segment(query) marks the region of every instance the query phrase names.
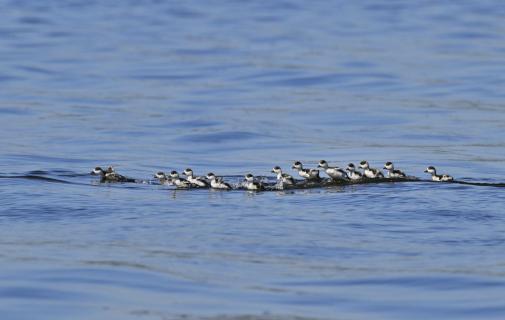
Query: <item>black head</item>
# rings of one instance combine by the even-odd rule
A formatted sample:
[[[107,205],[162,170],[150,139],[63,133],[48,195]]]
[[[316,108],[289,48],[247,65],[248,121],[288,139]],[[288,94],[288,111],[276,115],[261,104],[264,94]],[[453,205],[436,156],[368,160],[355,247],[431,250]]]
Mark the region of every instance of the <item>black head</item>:
[[[293,163],[292,169],[300,168],[302,167],[302,163],[299,161],[297,161]]]
[[[166,179],[166,176],[164,172],[160,171],[158,172],[154,175],[154,178],[161,179]]]
[[[429,166],[424,172],[432,174],[436,174],[436,170],[434,166]]]
[[[392,164],[392,162],[388,161],[388,163],[387,161],[385,165],[387,166],[391,166]]]
[[[368,161],[364,160],[360,162],[360,165],[365,165],[368,163],[366,162]]]

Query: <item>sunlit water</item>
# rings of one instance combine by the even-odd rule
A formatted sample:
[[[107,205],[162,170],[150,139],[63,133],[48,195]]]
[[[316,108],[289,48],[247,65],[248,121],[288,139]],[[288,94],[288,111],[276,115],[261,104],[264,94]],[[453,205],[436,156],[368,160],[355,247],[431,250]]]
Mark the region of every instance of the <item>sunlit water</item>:
[[[505,182],[505,19],[505,5],[500,1],[417,2],[369,1],[312,2],[306,1],[117,1],[0,1],[0,319],[116,319],[233,318],[290,319],[294,317],[326,319],[502,319],[505,313],[505,188],[422,182],[384,183],[256,193],[242,191],[176,190],[151,182],[154,171],[193,168],[199,175],[212,171],[234,179],[247,172],[266,176],[275,164],[289,170],[294,159],[314,167],[321,158],[341,165],[366,159],[378,167],[391,160],[408,173],[426,180],[423,169],[430,164],[462,181]],[[94,167],[112,165],[124,175],[147,180],[137,184],[101,184],[87,173]]]

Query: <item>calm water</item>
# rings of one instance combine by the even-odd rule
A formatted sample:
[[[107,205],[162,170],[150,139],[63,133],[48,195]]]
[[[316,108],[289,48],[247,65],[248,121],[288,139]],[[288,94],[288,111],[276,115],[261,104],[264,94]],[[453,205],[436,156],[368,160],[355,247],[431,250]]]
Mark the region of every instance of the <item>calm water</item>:
[[[340,165],[366,159],[377,167],[390,160],[411,174],[424,178],[423,169],[430,164],[464,181],[504,182],[505,178],[505,5],[502,1],[351,1],[256,1],[0,1],[0,319],[246,319],[503,319],[505,314],[505,188],[419,182],[376,184],[281,192],[248,193],[243,191],[175,190],[152,183],[101,185],[87,173],[97,165],[112,165],[128,176],[149,180],[154,172],[192,167],[199,175],[211,171],[228,177],[246,173],[268,175],[273,165],[281,165],[288,171],[293,160],[301,160],[314,167],[321,158]]]

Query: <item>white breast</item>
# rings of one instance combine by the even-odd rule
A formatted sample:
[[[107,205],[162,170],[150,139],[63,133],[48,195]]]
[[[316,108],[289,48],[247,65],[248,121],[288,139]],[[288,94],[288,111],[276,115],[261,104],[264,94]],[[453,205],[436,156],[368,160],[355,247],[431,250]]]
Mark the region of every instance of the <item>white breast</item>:
[[[362,177],[359,173],[352,171],[354,172],[350,172],[348,175],[348,177],[352,180],[358,180],[362,178]]]
[[[213,188],[220,189],[229,189],[229,187],[223,182],[215,180],[213,180],[211,181],[211,185]]]
[[[197,186],[201,187],[205,187],[206,185],[206,183],[205,182],[193,177],[188,177],[188,181]]]
[[[379,170],[369,169],[365,169],[365,171],[364,172],[366,177],[371,178],[378,178],[383,176],[381,172]]]
[[[298,172],[301,177],[306,178],[307,178],[307,179],[311,177],[311,175],[309,174],[310,173],[304,170],[299,170]]]
[[[346,173],[340,170],[337,169],[339,168],[329,168],[325,170],[326,174],[332,178],[344,179],[348,177],[347,176]]]

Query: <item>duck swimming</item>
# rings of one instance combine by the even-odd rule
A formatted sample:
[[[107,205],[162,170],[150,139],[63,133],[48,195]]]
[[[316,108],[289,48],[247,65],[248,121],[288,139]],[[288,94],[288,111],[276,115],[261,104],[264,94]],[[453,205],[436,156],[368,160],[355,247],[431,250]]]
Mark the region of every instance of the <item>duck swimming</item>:
[[[428,166],[430,167],[426,168],[424,172],[427,173],[431,174],[432,181],[453,181],[454,179],[452,176],[445,174],[440,175],[436,173],[436,168],[433,166]]]
[[[374,168],[370,168],[369,163],[366,161],[364,160],[360,162],[360,168],[364,169],[364,175],[365,177],[373,179],[378,178],[384,178],[384,176],[382,172],[378,169]]]
[[[256,181],[254,181],[254,176],[251,174],[249,173],[245,175],[245,186],[247,190],[257,191],[264,190],[264,186],[260,183]]]
[[[300,176],[308,180],[320,180],[319,171],[320,170],[312,169],[307,169],[303,168],[303,164],[299,161],[295,161],[292,167],[292,169],[296,170]]]
[[[91,173],[93,175],[99,175],[100,177],[101,182],[136,182],[136,180],[131,178],[126,177],[117,173],[112,166],[110,166],[106,169],[108,170],[104,170],[100,167],[96,167]]]
[[[207,174],[207,178],[208,180],[209,178],[211,187],[215,189],[230,190],[232,189],[231,185],[223,181],[221,177],[217,177],[214,173],[211,172]]]
[[[328,176],[334,180],[346,180],[348,179],[346,171],[338,167],[330,167],[326,160],[322,160],[320,162],[319,160],[318,168],[322,168]]]
[[[187,178],[187,182],[188,181],[193,185],[197,187],[204,188],[209,186],[209,183],[202,177],[195,177],[192,169],[188,168],[183,171],[183,176],[184,174]]]
[[[393,163],[388,161],[388,162],[385,163],[384,168],[385,169],[387,170],[387,174],[388,178],[406,178],[406,174],[403,171],[395,169]]]
[[[346,170],[348,173],[348,178],[351,180],[359,180],[363,178],[363,174],[361,172],[357,171],[355,166],[353,163],[349,163],[346,169]]]
[[[170,177],[173,184],[178,188],[189,188],[191,187],[191,183],[188,181],[182,178],[180,178],[178,173],[175,170],[170,173]]]
[[[277,176],[277,180],[282,186],[287,185],[294,185],[295,183],[295,179],[290,175],[286,173],[283,173],[281,168],[279,166],[275,166],[271,171],[271,172],[276,174]]]

